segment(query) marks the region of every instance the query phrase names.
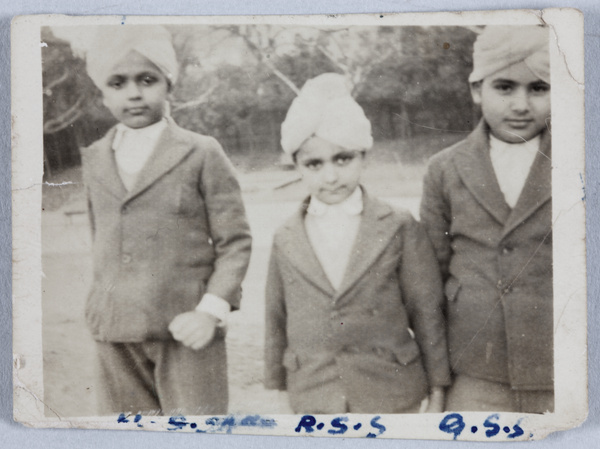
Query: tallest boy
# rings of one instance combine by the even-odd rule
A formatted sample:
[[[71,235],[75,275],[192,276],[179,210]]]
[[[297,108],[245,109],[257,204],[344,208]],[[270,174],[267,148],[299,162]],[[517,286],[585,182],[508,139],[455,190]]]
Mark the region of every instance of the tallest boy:
[[[540,26],[486,27],[474,44],[474,68],[469,80],[474,101],[481,106],[483,118],[475,130],[464,140],[431,158],[425,180],[420,215],[434,246],[444,279],[447,299],[448,337],[453,383],[446,395],[447,410],[484,411],[488,410],[540,413],[554,409],[553,368],[553,310],[552,257],[550,119],[550,95],[548,29]]]

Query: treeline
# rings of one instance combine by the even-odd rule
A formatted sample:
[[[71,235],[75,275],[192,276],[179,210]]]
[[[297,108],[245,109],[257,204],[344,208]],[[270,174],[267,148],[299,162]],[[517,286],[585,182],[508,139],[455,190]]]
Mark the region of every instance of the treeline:
[[[471,52],[478,29],[457,27],[296,27],[272,25],[236,25],[232,26],[169,26],[181,66],[179,80],[171,94],[172,116],[183,127],[216,137],[230,153],[246,154],[250,157],[257,152],[279,152],[280,125],[291,102],[306,80],[325,72],[345,73],[353,84],[353,95],[363,107],[372,123],[374,138],[378,140],[407,139],[421,134],[471,130],[479,114],[471,102],[467,80],[472,65]],[[75,41],[58,38],[60,30],[44,28],[41,39],[48,45],[42,47],[44,99],[44,143],[47,172],[79,164],[78,148],[87,145],[103,135],[115,122],[102,104],[100,93],[87,76],[84,61],[73,49]]]

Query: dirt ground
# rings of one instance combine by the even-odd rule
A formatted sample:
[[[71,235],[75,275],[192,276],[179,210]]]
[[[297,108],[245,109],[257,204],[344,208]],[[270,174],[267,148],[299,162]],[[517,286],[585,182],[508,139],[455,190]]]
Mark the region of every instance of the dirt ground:
[[[42,225],[43,267],[43,293],[44,395],[48,416],[92,416],[95,410],[94,355],[94,344],[84,323],[83,310],[91,278],[91,243],[88,222],[80,187],[70,185],[66,202],[60,206],[48,208],[43,212]],[[264,285],[272,236],[276,227],[292,214],[305,194],[302,183],[294,183],[281,187],[297,178],[295,171],[271,169],[239,175],[253,237],[253,252],[249,269],[243,288],[244,294],[240,310],[231,314],[227,339],[229,367],[230,409],[231,413],[284,413],[288,410],[284,396],[265,390],[262,383],[263,361]],[[424,165],[405,166],[396,161],[380,162],[367,166],[362,181],[369,192],[395,205],[409,209],[417,216]]]

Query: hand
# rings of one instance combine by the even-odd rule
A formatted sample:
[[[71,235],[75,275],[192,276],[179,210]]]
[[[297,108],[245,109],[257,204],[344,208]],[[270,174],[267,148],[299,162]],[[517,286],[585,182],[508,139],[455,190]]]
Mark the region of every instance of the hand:
[[[429,402],[427,407],[424,413],[441,413],[444,411],[445,403],[445,393],[444,388],[440,387],[433,387],[431,393],[429,396]]]
[[[169,325],[169,330],[172,334],[175,340],[179,341],[184,345],[194,350],[198,350],[208,345],[212,341],[219,320],[209,313],[198,311],[191,311],[177,315]]]

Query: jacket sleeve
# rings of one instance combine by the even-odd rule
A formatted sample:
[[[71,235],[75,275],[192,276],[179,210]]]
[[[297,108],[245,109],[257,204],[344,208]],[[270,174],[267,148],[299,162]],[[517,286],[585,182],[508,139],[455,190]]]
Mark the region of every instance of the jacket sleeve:
[[[444,312],[444,298],[441,280],[436,260],[428,238],[421,225],[411,217],[403,228],[403,243],[402,258],[399,269],[399,280],[405,305],[409,314],[411,326],[414,332],[416,340],[421,350],[425,367],[428,377],[430,387],[446,386],[450,384],[450,371],[449,367]]]
[[[420,219],[426,231],[433,246],[443,280],[447,280],[450,260],[452,252],[451,245],[450,227],[451,221],[451,212],[449,202],[443,188],[443,171],[441,161],[434,157],[429,163],[427,172],[424,179],[423,188],[423,193],[420,206]]]
[[[241,284],[246,273],[249,262],[251,249],[251,239],[249,226],[247,221],[239,184],[234,173],[234,168],[221,147],[215,139],[211,139],[211,145],[208,146],[200,178],[199,187],[205,201],[210,233],[216,256],[214,264],[214,270],[207,284],[206,292],[217,296],[229,302],[233,310],[239,308],[241,297]]]
[[[283,364],[283,357],[287,344],[286,323],[287,319],[284,298],[284,289],[277,258],[277,252],[274,244],[271,254],[266,284],[265,349],[265,387],[269,389],[285,390],[287,386],[286,375],[286,370]]]

